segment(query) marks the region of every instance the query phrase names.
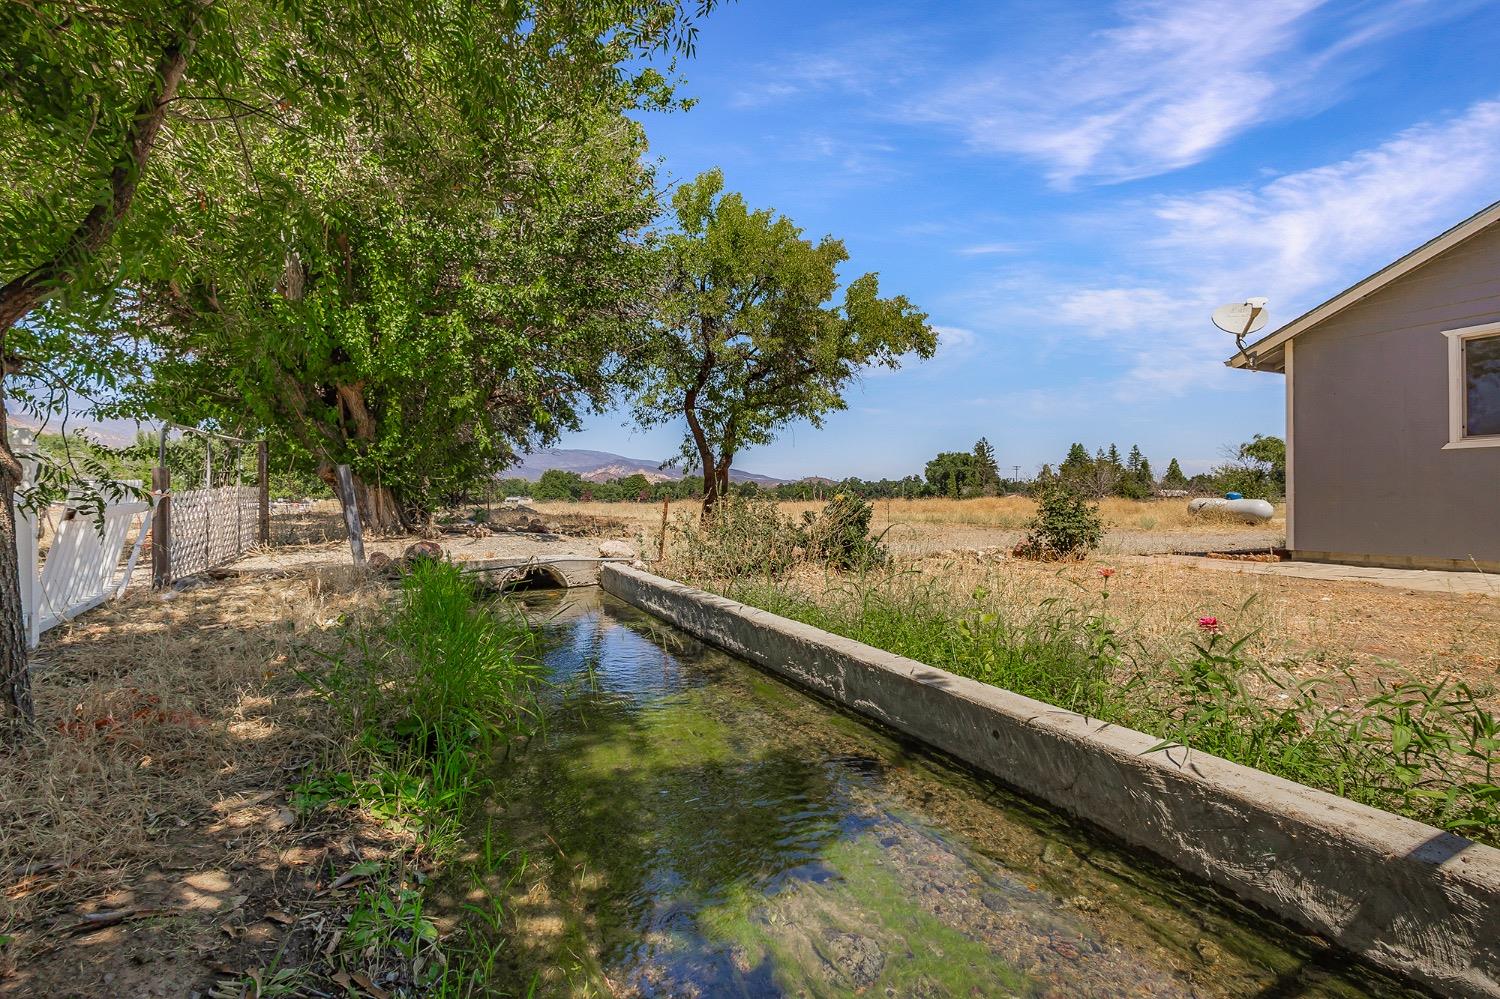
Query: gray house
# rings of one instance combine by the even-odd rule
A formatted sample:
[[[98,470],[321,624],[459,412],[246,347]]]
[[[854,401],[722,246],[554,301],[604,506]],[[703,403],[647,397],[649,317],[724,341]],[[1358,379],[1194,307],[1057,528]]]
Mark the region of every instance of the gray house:
[[[1402,567],[1500,571],[1500,205],[1499,201],[1236,354],[1225,363],[1233,367],[1285,374],[1288,491],[1287,546],[1297,559]]]

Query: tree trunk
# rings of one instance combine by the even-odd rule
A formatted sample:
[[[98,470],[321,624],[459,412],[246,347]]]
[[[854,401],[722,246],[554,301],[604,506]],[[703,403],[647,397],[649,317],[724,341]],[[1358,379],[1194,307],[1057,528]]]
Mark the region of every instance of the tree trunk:
[[[108,194],[94,205],[53,256],[9,280],[0,289],[0,357],[5,357],[6,333],[59,289],[77,279],[78,274],[109,241],[130,206],[164,120],[167,105],[173,100],[183,77],[201,11],[195,8],[181,37],[171,40],[163,49],[150,90],[138,106],[121,151],[108,177]],[[0,367],[0,692],[7,714],[30,721],[34,718],[20,592],[19,562],[13,501],[21,480],[21,465],[9,447],[3,381],[9,372],[7,365]]]
[[[354,497],[362,525],[366,533],[379,536],[403,533],[407,525],[395,496],[389,487],[370,484],[356,473],[353,477]],[[332,490],[343,506],[348,501],[336,483],[333,464],[321,464],[318,469],[318,475]]]
[[[697,415],[696,406],[697,389],[692,389],[687,393],[684,411],[691,435],[697,448],[704,489],[701,518],[704,522],[710,517],[713,509],[728,490],[722,486],[718,472],[720,463]]]
[[[34,716],[29,677],[26,637],[20,591],[20,570],[17,540],[17,527],[13,502],[22,478],[22,467],[9,446],[3,387],[0,387],[0,690],[6,716],[31,722]]]

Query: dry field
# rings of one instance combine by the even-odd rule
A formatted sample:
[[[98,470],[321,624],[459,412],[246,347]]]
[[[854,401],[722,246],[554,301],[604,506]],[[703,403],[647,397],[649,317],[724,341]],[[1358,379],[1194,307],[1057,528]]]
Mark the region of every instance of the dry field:
[[[1279,546],[1284,540],[1284,511],[1266,525],[1190,517],[1184,500],[1104,500],[1100,505],[1107,532],[1104,548],[1085,563],[1041,564],[1001,556],[1021,536],[1035,505],[1021,496],[964,500],[935,499],[875,501],[874,531],[883,531],[900,567],[944,591],[954,606],[966,605],[981,588],[987,605],[1016,620],[1027,620],[1054,597],[1075,605],[1104,607],[1124,634],[1140,646],[1142,656],[1166,656],[1185,649],[1201,616],[1217,616],[1234,635],[1255,634],[1246,650],[1259,662],[1285,666],[1296,677],[1348,672],[1364,690],[1378,677],[1386,681],[1460,679],[1493,694],[1500,686],[1500,599],[1490,596],[1422,592],[1360,582],[1319,580],[1203,569],[1189,562],[1135,557],[1148,552],[1194,552]],[[623,519],[652,554],[661,518],[660,505],[625,503],[538,503],[544,515],[567,512]],[[804,569],[790,585],[819,588],[842,585],[836,577]],[[781,503],[782,513],[795,517],[822,508],[820,503]],[[670,505],[671,517],[691,516],[698,505],[686,501]],[[1107,585],[1101,569],[1113,570]]]
[[[896,555],[918,557],[943,551],[1011,547],[1019,541],[1036,509],[1033,501],[1025,497],[1011,496],[958,500],[936,498],[875,500],[874,532],[885,532],[885,543]],[[1110,498],[1099,503],[1106,530],[1103,552],[1139,554],[1280,547],[1286,535],[1283,509],[1267,524],[1249,525],[1233,519],[1189,516],[1185,499],[1139,501]],[[660,504],[547,502],[532,505],[546,516],[576,514],[616,518],[628,522],[641,536],[655,536],[662,515]],[[823,502],[781,502],[778,509],[792,518],[823,509]],[[690,514],[699,507],[694,501],[679,501],[670,505],[671,516]]]

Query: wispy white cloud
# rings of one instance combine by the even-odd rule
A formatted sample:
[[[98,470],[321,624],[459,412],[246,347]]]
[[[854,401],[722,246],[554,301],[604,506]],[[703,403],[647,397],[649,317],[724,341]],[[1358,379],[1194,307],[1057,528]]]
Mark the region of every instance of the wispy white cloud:
[[[738,89],[730,98],[730,106],[742,109],[763,107],[808,92],[835,90],[850,92],[860,92],[866,89],[873,77],[869,61],[841,55],[800,53],[792,56],[771,67],[766,67]]]
[[[945,357],[966,356],[974,352],[979,345],[979,338],[971,329],[942,325],[933,325],[938,335],[938,354]]]
[[[1486,100],[1449,119],[1414,127],[1377,146],[1330,165],[1281,176],[1256,187],[1215,189],[1195,195],[1163,199],[1152,206],[1152,214],[1164,231],[1153,250],[1168,259],[1190,261],[1213,283],[1222,286],[1232,280],[1264,289],[1288,305],[1306,306],[1369,272],[1492,200],[1500,187],[1500,100]]]
[[[1010,243],[982,243],[962,247],[954,252],[964,256],[982,256],[1017,253],[1021,249],[1019,245]]]
[[[958,126],[976,148],[1038,160],[1055,186],[1066,187],[1081,179],[1114,182],[1154,175],[1191,165],[1255,125],[1321,107],[1336,98],[1343,84],[1362,68],[1356,55],[1382,39],[1455,10],[1432,0],[1380,0],[1369,4],[1341,5],[1325,0],[1264,0],[1250,5],[1234,0],[1127,0],[1117,7],[1118,22],[1081,39],[1070,33],[1039,51],[1006,55],[990,69],[965,71],[963,80],[924,97],[906,108],[911,117]]]
[[[817,49],[786,52],[773,60],[746,68],[743,81],[729,97],[729,106],[742,110],[758,109],[798,99],[829,94],[867,95],[894,85],[916,70],[920,64],[921,46],[908,34],[885,34],[867,32],[850,41],[823,46]]]
[[[890,144],[877,139],[865,137],[850,138],[824,131],[813,130],[801,133],[794,141],[788,142],[784,156],[787,160],[831,163],[845,180],[854,179],[873,180],[888,179],[899,174],[900,170],[891,155],[895,150]],[[830,183],[832,178],[825,175],[819,177],[821,183]]]
[[[914,354],[903,355],[900,366],[895,369],[879,366],[869,366],[862,371],[863,377],[876,379],[889,377],[903,371],[914,371],[926,375],[937,374],[953,363],[973,357],[982,347],[981,338],[971,329],[944,325],[932,324],[938,336],[938,346],[933,359],[924,362]]]
[[[1222,368],[1233,345],[1208,322],[1213,306],[1252,295],[1269,296],[1273,325],[1285,322],[1489,203],[1500,191],[1500,100],[1486,100],[1449,119],[1417,126],[1343,160],[1250,185],[1140,201],[1110,217],[1087,219],[1091,240],[1114,237],[1123,250],[1108,280],[1062,276],[1031,268],[994,282],[971,298],[977,319],[995,327],[1042,331],[1029,342],[1063,354],[1088,353],[1119,373],[1108,392],[1119,398],[1139,398],[1143,392],[1167,397],[1206,387],[1247,388],[1246,380]]]

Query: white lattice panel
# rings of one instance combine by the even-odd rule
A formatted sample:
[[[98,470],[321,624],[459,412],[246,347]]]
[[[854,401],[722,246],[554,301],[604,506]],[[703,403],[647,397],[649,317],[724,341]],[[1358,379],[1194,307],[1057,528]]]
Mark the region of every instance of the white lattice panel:
[[[256,544],[258,537],[258,489],[254,486],[222,486],[173,493],[171,500],[171,567],[173,576],[179,578],[211,568],[232,560]]]

